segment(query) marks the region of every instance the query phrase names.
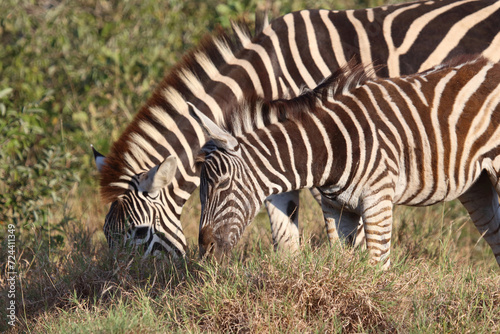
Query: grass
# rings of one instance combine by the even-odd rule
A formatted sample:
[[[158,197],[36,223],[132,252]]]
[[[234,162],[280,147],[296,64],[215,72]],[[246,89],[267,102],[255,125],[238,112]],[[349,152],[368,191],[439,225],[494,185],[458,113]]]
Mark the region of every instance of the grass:
[[[276,253],[272,250],[268,222],[260,218],[250,227],[228,263],[217,264],[199,260],[194,240],[196,236],[195,229],[189,235],[191,242],[190,251],[184,261],[175,262],[153,259],[142,261],[127,254],[110,254],[104,239],[95,237],[95,233],[80,224],[66,231],[69,242],[65,249],[48,251],[27,249],[19,260],[24,304],[13,332],[85,333],[106,332],[120,333],[139,332],[353,332],[460,332],[491,333],[500,331],[500,276],[491,252],[482,240],[477,242],[477,233],[470,228],[471,222],[464,218],[463,210],[454,203],[427,208],[396,208],[395,241],[392,250],[392,267],[385,272],[368,264],[366,253],[327,244],[318,207],[308,192],[303,192],[300,218],[303,223],[303,243],[300,251],[294,254]],[[199,204],[194,197],[187,205],[183,218],[186,227],[199,220]]]
[[[270,228],[264,209],[247,230],[229,262],[220,265],[199,261],[196,244],[200,206],[196,192],[183,209],[182,222],[190,247],[185,260],[180,262],[158,259],[140,260],[126,253],[110,254],[101,229],[108,208],[101,205],[97,192],[97,175],[89,147],[90,142],[105,153],[168,68],[217,24],[228,26],[230,18],[243,17],[251,21],[255,8],[265,6],[261,1],[232,1],[222,4],[217,1],[142,1],[112,2],[101,0],[79,1],[5,1],[0,2],[0,39],[4,47],[0,49],[0,265],[2,273],[0,280],[0,331],[37,333],[224,332],[463,332],[485,333],[500,332],[500,275],[491,251],[457,201],[427,208],[395,208],[394,236],[391,256],[392,266],[386,273],[367,265],[366,253],[328,246],[319,207],[307,192],[302,192],[300,212],[302,247],[297,254],[273,253]],[[8,251],[7,237],[9,223],[15,226],[16,286],[16,323],[12,328],[6,322]],[[381,4],[377,1],[296,1],[271,3],[273,15],[308,7],[341,9]]]

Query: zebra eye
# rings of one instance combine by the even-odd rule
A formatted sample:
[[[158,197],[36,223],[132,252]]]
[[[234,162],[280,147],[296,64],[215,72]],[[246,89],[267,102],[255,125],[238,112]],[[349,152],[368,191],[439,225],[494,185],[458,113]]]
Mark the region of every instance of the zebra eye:
[[[149,227],[137,227],[136,230],[135,234],[135,238],[139,239],[143,239],[147,236],[149,231]]]

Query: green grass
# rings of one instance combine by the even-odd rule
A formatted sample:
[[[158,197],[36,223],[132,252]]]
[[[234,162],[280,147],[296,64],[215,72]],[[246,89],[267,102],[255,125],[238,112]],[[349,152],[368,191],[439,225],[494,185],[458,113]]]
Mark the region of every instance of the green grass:
[[[191,247],[184,261],[175,262],[153,259],[141,261],[126,254],[110,254],[105,241],[81,225],[67,231],[67,246],[63,249],[25,251],[30,261],[20,261],[24,306],[19,315],[20,321],[13,332],[25,331],[54,333],[207,332],[381,332],[428,333],[457,332],[490,333],[500,331],[500,279],[497,266],[487,245],[467,229],[473,224],[464,218],[462,210],[453,203],[429,208],[396,208],[395,241],[392,250],[392,266],[387,272],[369,265],[366,252],[327,245],[318,208],[309,193],[301,194],[304,204],[300,213],[304,243],[296,254],[276,253],[272,250],[268,222],[260,218],[251,225],[228,263],[217,264],[199,260],[194,240],[196,232],[190,233]],[[199,217],[199,204],[194,197],[187,205],[182,220],[188,226]],[[461,246],[463,239],[468,239],[472,247]]]
[[[5,0],[0,2],[0,170],[0,306],[0,331],[61,333],[200,332],[472,332],[500,332],[500,277],[491,250],[480,236],[459,203],[453,202],[427,208],[396,208],[390,270],[383,272],[368,265],[365,253],[328,246],[319,207],[307,192],[302,193],[300,211],[302,250],[296,254],[273,253],[270,228],[264,209],[247,231],[229,263],[218,265],[199,261],[196,246],[200,207],[196,192],[185,206],[181,219],[190,247],[185,262],[151,259],[144,262],[124,254],[110,254],[102,232],[102,224],[108,208],[99,204],[97,176],[89,145],[93,144],[105,153],[149,95],[164,73],[217,24],[228,27],[230,18],[244,18],[252,22],[255,8],[263,8],[265,1],[168,1],[26,1]],[[20,279],[16,281],[17,322],[15,328],[7,325],[5,306],[9,301],[5,292],[8,251],[8,223],[15,226],[16,269]],[[332,8],[341,9],[382,4],[378,1],[295,0],[288,2],[273,2],[271,12],[274,16],[302,8]]]
[[[311,330],[325,332],[466,332],[485,333],[498,332],[500,323],[499,302],[500,298],[498,269],[467,265],[451,260],[455,256],[442,247],[436,250],[441,256],[410,258],[404,246],[394,247],[392,268],[385,272],[370,266],[365,252],[348,250],[323,244],[317,247],[306,241],[299,253],[286,255],[274,253],[270,244],[263,244],[257,240],[235,251],[229,263],[217,264],[199,261],[194,248],[184,261],[175,264],[154,259],[141,263],[122,255],[115,261],[102,244],[98,247],[78,239],[79,248],[69,252],[66,260],[50,265],[39,258],[26,272],[24,298],[39,304],[27,305],[27,322],[23,318],[17,329],[35,332],[63,333],[96,332],[226,332],[230,331],[271,332],[302,332]]]

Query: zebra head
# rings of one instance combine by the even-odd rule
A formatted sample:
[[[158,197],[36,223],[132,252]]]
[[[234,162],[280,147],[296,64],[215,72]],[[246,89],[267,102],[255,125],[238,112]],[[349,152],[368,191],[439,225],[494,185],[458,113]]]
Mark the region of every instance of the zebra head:
[[[227,254],[238,242],[245,228],[249,224],[256,214],[265,197],[262,191],[256,191],[256,178],[248,167],[243,161],[242,151],[236,138],[220,128],[207,117],[192,106],[191,113],[204,129],[210,139],[202,148],[202,152],[198,159],[200,166],[200,197],[202,212],[200,220],[199,241],[200,256],[214,256],[219,260]]]
[[[143,247],[144,257],[165,253],[180,257],[183,249],[174,244],[166,237],[164,221],[169,218],[164,208],[166,201],[165,189],[171,182],[175,175],[177,164],[175,156],[169,156],[163,162],[147,171],[134,175],[128,183],[128,189],[112,203],[109,211],[105,218],[104,231],[109,246],[113,249],[120,245],[129,245],[135,248]],[[92,147],[97,168],[100,173],[106,164],[106,158]]]

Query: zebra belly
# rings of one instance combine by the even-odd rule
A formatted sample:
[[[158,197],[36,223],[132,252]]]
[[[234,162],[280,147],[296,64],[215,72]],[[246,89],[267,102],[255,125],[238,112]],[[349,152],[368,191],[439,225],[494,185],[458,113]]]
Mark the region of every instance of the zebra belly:
[[[479,162],[468,174],[458,178],[450,177],[443,172],[431,177],[424,178],[424,180],[418,180],[407,182],[398,182],[395,193],[394,199],[394,203],[411,206],[426,206],[456,199],[470,188],[478,179],[482,171]]]

